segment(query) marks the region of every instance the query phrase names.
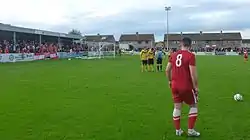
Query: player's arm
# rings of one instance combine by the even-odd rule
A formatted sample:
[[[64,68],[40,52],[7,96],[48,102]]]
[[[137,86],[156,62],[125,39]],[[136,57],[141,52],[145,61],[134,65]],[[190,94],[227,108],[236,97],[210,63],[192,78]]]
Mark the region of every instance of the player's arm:
[[[172,57],[170,57],[170,60],[169,58],[168,63],[166,69],[166,75],[168,78],[170,84],[172,80],[171,70],[172,68],[171,60],[172,62]]]
[[[166,68],[166,76],[167,76],[169,81],[171,82],[172,78],[171,73],[172,65],[169,61]]]
[[[150,52],[148,50],[146,54],[147,60],[150,55]]]
[[[192,80],[193,88],[196,90],[198,90],[198,78],[196,66],[195,57],[193,54],[190,60],[189,67]]]
[[[154,57],[156,60],[158,56],[158,53],[160,52],[156,51]]]
[[[142,59],[142,50],[140,53],[140,59]]]
[[[166,52],[164,51],[162,51],[165,56],[166,54]]]

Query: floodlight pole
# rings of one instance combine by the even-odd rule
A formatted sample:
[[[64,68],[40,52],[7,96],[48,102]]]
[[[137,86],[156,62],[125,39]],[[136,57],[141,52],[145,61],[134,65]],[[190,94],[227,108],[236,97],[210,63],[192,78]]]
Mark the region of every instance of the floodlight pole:
[[[99,59],[101,59],[101,50],[99,49],[101,49],[100,45],[101,47],[101,42],[99,42],[98,45],[98,49]]]
[[[170,6],[166,6],[165,8],[167,19],[167,50],[169,50],[169,12],[171,9],[171,7]]]
[[[13,32],[13,42],[14,43],[13,46],[14,44],[13,48],[14,46],[13,50],[16,51],[16,32]]]

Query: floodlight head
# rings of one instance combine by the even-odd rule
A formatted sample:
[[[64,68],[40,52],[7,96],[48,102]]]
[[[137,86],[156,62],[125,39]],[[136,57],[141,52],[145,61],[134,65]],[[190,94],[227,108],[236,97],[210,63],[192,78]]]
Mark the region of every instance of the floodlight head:
[[[165,9],[165,11],[170,11],[171,9],[171,7],[170,6],[166,6]]]

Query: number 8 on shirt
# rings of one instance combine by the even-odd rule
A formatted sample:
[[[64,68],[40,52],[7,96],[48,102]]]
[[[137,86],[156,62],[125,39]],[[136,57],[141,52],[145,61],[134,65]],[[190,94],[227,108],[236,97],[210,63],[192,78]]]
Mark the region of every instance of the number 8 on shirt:
[[[176,66],[179,67],[181,66],[182,62],[181,63],[182,58],[182,54],[178,54],[175,62],[176,62]]]

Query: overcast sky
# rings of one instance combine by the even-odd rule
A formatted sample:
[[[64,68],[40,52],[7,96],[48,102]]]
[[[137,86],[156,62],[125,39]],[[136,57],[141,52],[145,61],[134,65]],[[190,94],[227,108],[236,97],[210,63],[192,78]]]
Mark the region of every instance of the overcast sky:
[[[134,33],[138,31],[140,33],[155,33],[157,40],[163,39],[162,35],[166,32],[166,13],[164,10],[164,6],[171,6],[172,8],[169,14],[169,28],[170,32],[198,32],[201,30],[205,32],[214,31],[219,32],[220,30],[235,31],[241,31],[244,38],[250,38],[250,0],[169,0],[90,0],[12,0],[0,0],[1,4],[0,13],[0,22],[19,26],[42,29],[60,32],[67,32],[73,28],[78,29],[84,34],[114,34],[118,40],[119,34],[126,33]]]

